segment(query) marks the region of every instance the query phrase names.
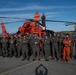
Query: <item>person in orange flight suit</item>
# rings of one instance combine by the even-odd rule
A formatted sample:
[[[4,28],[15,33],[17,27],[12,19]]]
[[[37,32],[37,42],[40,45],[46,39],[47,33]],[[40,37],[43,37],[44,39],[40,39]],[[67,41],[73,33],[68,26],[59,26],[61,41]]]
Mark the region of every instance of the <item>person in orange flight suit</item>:
[[[40,15],[37,11],[36,14],[34,16],[35,24],[38,25],[38,30],[39,28],[39,26],[40,22],[39,24],[40,19]],[[36,30],[36,25],[35,28]]]
[[[37,11],[36,14],[34,16],[34,20],[37,22],[39,22],[40,18],[40,15]]]
[[[69,61],[70,59],[70,49],[71,41],[69,37],[69,34],[66,34],[66,37],[63,41],[63,46],[64,44],[63,51],[63,55],[62,59],[65,60]]]

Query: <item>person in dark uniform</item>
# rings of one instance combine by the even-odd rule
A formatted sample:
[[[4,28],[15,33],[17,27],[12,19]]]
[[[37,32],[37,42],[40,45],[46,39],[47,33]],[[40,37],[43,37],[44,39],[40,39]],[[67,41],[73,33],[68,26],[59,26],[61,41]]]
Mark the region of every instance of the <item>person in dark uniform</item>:
[[[8,56],[8,40],[4,35],[1,41],[2,45],[2,53],[3,57]]]
[[[26,59],[25,58],[27,58],[27,60],[29,60],[28,49],[28,40],[25,35],[22,40],[22,61]],[[26,54],[26,57],[25,56]]]
[[[30,35],[31,34],[27,33],[25,34],[27,39],[29,40],[30,36]]]
[[[71,47],[71,58],[74,59],[74,38],[70,35],[71,44],[70,49]]]
[[[32,42],[30,41],[32,38],[33,37],[30,38],[30,34],[28,32],[25,34],[27,41],[28,39],[28,53],[30,58],[31,52],[31,48],[30,50],[31,46],[30,43]]]
[[[75,47],[75,51],[74,49],[75,52],[74,57],[76,60],[76,36],[74,39]]]
[[[10,56],[11,58],[13,56],[13,52],[15,57],[16,57],[16,53],[15,44],[15,40],[13,35],[11,35],[9,40],[9,44]]]
[[[39,61],[40,59],[39,55],[40,49],[40,40],[37,35],[36,33],[33,40],[32,39],[33,47],[33,62],[35,59],[35,55]],[[37,57],[36,55],[37,52]]]
[[[57,60],[59,60],[59,56],[58,47],[58,36],[57,38],[56,33],[54,33],[54,37],[51,39],[52,45],[52,55],[53,53],[52,59],[55,59],[56,57],[57,54]],[[56,51],[56,56],[55,54]]]
[[[44,44],[41,42],[45,39],[45,35],[43,33],[42,35],[42,39],[40,41],[42,45],[40,51],[40,58],[44,57],[45,53],[44,52]]]
[[[46,17],[44,14],[44,12],[41,17],[42,21],[42,25],[45,29],[46,27],[45,21]]]
[[[2,56],[2,49],[1,38],[0,39],[0,56]]]
[[[18,36],[16,45],[18,54],[17,57],[19,58],[21,54],[21,52],[22,46],[21,48],[22,37],[20,33]]]
[[[53,36],[51,35],[53,34],[49,34],[50,42],[50,55],[49,57],[51,60],[52,56],[52,44],[51,40]]]
[[[17,47],[18,39],[18,35],[16,34],[14,35],[15,43],[14,41],[15,45],[16,55],[17,58],[18,56],[18,51]]]
[[[62,58],[62,53],[63,45],[62,40],[63,42],[63,38],[62,34],[58,34],[57,38],[58,36],[58,49],[60,58]]]
[[[45,60],[48,61],[49,60],[50,50],[50,38],[46,35],[44,39],[42,39],[44,51],[45,51]]]
[[[32,41],[34,37],[33,38],[33,34],[30,34],[29,41],[29,47],[30,57],[33,53],[33,45]]]

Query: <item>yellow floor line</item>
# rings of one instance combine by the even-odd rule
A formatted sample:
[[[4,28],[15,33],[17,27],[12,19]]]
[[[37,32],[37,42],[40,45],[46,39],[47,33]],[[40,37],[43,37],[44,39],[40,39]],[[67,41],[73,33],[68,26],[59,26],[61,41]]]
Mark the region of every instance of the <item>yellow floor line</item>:
[[[1,75],[8,74],[6,73],[12,72],[19,69],[26,67],[35,63],[39,61],[34,61],[34,62],[24,65],[21,66],[13,69],[7,71],[0,74]]]

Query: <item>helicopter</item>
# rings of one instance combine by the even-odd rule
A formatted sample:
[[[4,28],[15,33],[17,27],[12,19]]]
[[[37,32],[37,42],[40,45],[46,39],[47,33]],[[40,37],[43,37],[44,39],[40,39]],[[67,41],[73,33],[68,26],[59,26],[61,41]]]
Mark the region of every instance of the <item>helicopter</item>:
[[[2,22],[2,23],[0,23],[2,29],[2,32],[5,37],[9,37],[9,35],[8,32],[7,32],[4,24],[10,24],[10,23],[14,23],[14,22],[24,22],[23,24],[22,27],[19,27],[18,31],[15,34],[22,34],[22,35],[25,35],[26,33],[29,33],[29,34],[38,34],[40,38],[42,38],[42,35],[48,34],[47,35],[51,34],[53,37],[54,31],[51,30],[48,30],[46,29],[46,25],[40,24],[40,25],[36,25],[35,20],[34,19],[27,19],[27,18],[18,18],[18,17],[0,17],[0,18],[5,18],[6,19],[9,18],[9,19],[20,19],[19,21],[14,21],[14,22],[6,22],[4,23]],[[76,25],[76,22],[62,21],[61,20],[45,20],[45,22],[60,22],[60,23],[66,23],[66,26],[73,25],[75,24]],[[26,22],[25,22],[25,19],[26,19]],[[41,19],[40,21],[42,21]],[[22,20],[21,19],[22,19]]]
[[[20,26],[18,30],[15,34],[19,34],[24,35],[27,33],[32,34],[38,34],[41,39],[42,35],[46,34],[49,35],[47,34],[52,34],[53,36],[54,32],[55,31],[50,30],[46,30],[44,25],[43,24],[39,25],[36,24],[34,19],[26,19],[26,22],[25,20],[21,20],[12,22],[8,22],[2,23],[4,22],[0,23],[2,30],[2,32],[5,37],[9,37],[9,35],[6,30],[5,25],[6,24],[8,24],[16,22],[24,22],[21,28]],[[17,19],[24,19],[22,18],[18,18],[14,17],[10,18],[12,17],[0,17],[0,18],[4,18]]]

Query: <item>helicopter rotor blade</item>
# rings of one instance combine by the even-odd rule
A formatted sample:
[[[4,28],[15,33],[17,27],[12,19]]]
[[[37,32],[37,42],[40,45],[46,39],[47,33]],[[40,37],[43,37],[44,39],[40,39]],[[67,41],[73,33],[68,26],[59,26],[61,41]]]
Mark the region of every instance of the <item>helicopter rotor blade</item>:
[[[4,17],[0,16],[0,18],[11,19],[25,19],[30,21],[30,20],[34,21],[34,19],[29,18],[25,18],[13,17]],[[65,21],[57,20],[46,20],[44,21],[51,22],[59,22],[63,23],[61,22],[66,23],[70,23],[75,24],[76,22]],[[42,21],[41,19],[40,21]]]
[[[21,21],[17,21],[9,22],[3,22],[4,24],[8,24],[18,22],[25,22],[25,20],[19,20]],[[1,21],[0,25],[2,23]]]
[[[67,23],[66,26],[75,25],[76,25],[76,23]]]
[[[11,19],[23,19],[22,21],[18,21],[10,22],[5,22],[5,24],[7,24],[17,22],[24,22],[23,20],[29,21],[34,22],[36,21],[33,19],[25,18],[13,17],[4,17],[0,16],[0,18]],[[55,22],[66,23],[66,26],[72,25],[76,24],[76,22],[65,21],[57,20],[44,20],[47,22]],[[40,21],[42,21],[41,19]]]
[[[11,19],[25,19],[27,18],[23,18],[13,17],[0,17],[0,18]]]
[[[30,20],[35,20],[30,18],[25,18],[13,17],[1,17],[0,15],[0,18],[7,19],[19,19]]]
[[[51,22],[56,22],[67,23],[72,24],[76,24],[76,22],[65,21],[55,20],[46,20],[44,21]]]

